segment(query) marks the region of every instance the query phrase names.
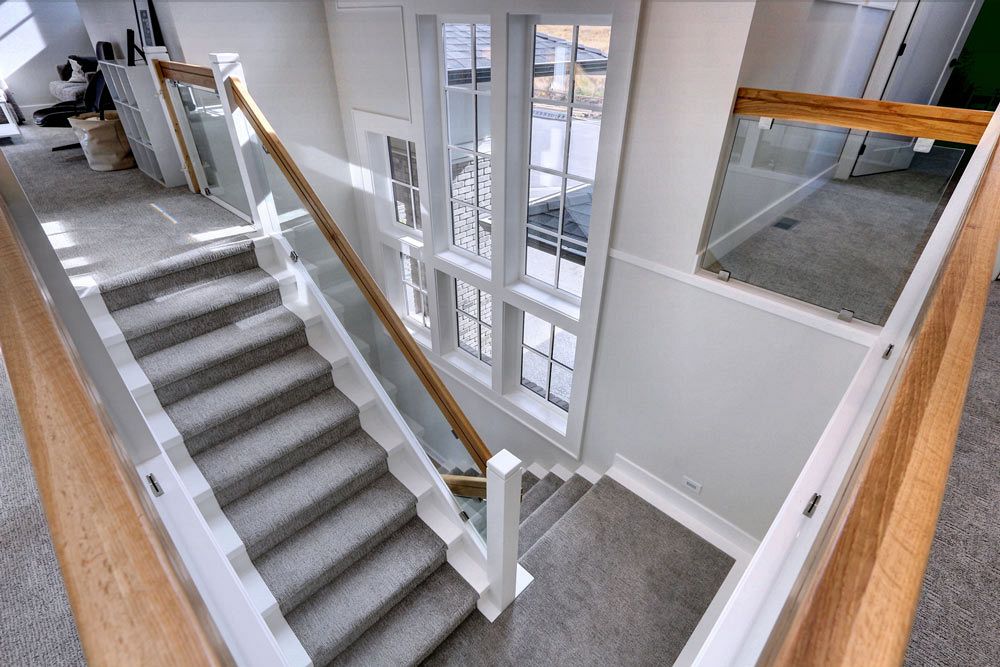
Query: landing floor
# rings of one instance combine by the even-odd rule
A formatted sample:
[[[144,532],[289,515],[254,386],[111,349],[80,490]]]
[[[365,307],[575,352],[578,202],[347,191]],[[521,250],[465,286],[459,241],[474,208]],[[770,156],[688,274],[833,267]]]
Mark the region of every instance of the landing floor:
[[[427,660],[430,665],[670,665],[679,655],[735,561],[609,478],[604,478],[527,552],[520,562],[536,579],[492,625],[480,614],[474,614]]]

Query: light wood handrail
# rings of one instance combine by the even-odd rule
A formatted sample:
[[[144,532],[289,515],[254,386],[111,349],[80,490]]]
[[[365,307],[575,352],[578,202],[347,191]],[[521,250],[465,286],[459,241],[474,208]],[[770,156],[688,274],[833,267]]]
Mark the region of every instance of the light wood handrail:
[[[234,77],[226,80],[233,103],[243,111],[258,137],[338,256],[408,362],[443,414],[453,430],[481,471],[485,474],[487,461],[493,456],[403,323],[329,212],[298,167],[241,80]]]
[[[199,614],[176,573],[137,492],[138,478],[94,396],[82,370],[62,333],[62,324],[52,309],[5,203],[0,199],[0,341],[40,495],[85,656],[92,665],[135,665],[155,661],[175,665],[218,665],[232,662],[202,607]]]
[[[158,60],[156,66],[157,70],[163,78],[206,88],[217,91],[217,87],[213,73],[210,68],[176,61]]]
[[[759,116],[854,129],[882,132],[905,136],[951,141],[968,144],[977,144],[992,116],[990,112],[877,100],[819,95],[787,91],[747,88],[740,88],[737,93],[733,114]]]
[[[486,477],[481,477],[461,475],[443,474],[442,477],[445,482],[454,495],[463,497],[487,499],[487,481]]]
[[[946,261],[907,358],[867,449],[828,523],[766,647],[760,663],[786,666],[813,665],[897,666],[903,661],[934,535],[982,323],[1000,235],[1000,157],[995,148],[956,241]]]

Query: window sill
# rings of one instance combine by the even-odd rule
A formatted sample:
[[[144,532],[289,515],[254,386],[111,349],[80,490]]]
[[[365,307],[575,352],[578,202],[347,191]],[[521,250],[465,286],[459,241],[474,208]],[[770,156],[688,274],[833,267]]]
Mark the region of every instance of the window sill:
[[[518,387],[503,395],[510,403],[562,436],[566,435],[569,414],[554,406],[549,404],[543,399],[519,385]]]
[[[564,322],[557,321],[552,318],[543,318],[551,320],[562,328],[575,333],[580,319],[580,303],[574,300],[563,298],[547,290],[537,287],[526,282],[522,281],[510,285],[509,289],[512,293],[538,304],[570,321],[569,326]]]
[[[463,270],[476,276],[487,282],[491,281],[491,270],[489,264],[453,250],[447,250],[436,255],[437,259],[451,267],[453,267]]]
[[[416,342],[428,351],[432,351],[432,343],[429,332],[423,327],[414,323],[408,316],[400,315],[400,319],[402,320],[404,325]]]
[[[492,367],[485,364],[474,359],[469,355],[459,350],[446,353],[442,356],[451,366],[472,378],[487,387],[492,387]]]

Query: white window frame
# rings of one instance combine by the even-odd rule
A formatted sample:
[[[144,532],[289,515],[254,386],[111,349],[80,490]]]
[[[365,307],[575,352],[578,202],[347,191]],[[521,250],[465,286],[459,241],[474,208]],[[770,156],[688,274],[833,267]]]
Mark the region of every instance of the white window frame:
[[[374,273],[392,295],[400,243],[416,244],[426,270],[432,330],[427,334],[415,327],[414,335],[437,370],[532,430],[569,455],[578,458],[582,440],[614,206],[639,13],[639,2],[604,1],[589,4],[607,9],[606,15],[550,15],[512,14],[498,6],[490,16],[467,14],[416,15],[405,9],[411,104],[410,118],[402,119],[356,110],[352,112],[359,167],[355,173],[360,214],[368,216],[367,233],[360,229]],[[592,220],[582,298],[523,279],[524,223],[519,217],[526,215],[527,135],[522,138],[508,120],[508,115],[523,107],[530,114],[525,91],[508,90],[508,70],[525,66],[521,78],[526,86],[531,86],[531,47],[534,24],[606,25],[609,15],[612,32]],[[445,23],[490,23],[492,52],[491,102],[493,251],[490,262],[451,245],[446,147],[443,106],[441,26]],[[543,399],[520,383],[522,322],[525,311],[577,336],[569,413]],[[386,223],[385,213],[376,214],[381,205],[392,214],[384,186],[380,194],[376,181],[380,173],[389,173],[375,163],[389,160],[386,147],[378,155],[370,150],[371,134],[397,137],[416,143],[423,231]],[[492,295],[492,368],[457,348],[454,283],[455,277]],[[508,221],[509,205],[517,206],[518,214]],[[526,48],[508,49],[512,41]],[[523,157],[512,146],[523,146]]]

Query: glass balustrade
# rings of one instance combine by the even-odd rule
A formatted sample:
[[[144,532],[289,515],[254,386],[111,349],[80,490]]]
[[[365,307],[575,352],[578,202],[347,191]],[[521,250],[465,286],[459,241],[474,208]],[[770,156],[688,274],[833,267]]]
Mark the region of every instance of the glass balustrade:
[[[190,153],[201,183],[207,189],[206,193],[249,217],[250,209],[243,181],[240,174],[221,101],[217,92],[179,82],[177,88],[183,109],[183,114],[194,145]]]
[[[453,432],[450,425],[400,349],[395,343],[379,317],[290,184],[281,170],[264,148],[256,135],[252,135],[253,152],[261,173],[266,175],[269,192],[279,219],[281,231],[320,290],[331,308],[349,334],[355,345],[437,469],[442,474],[482,476],[475,461]],[[457,501],[484,539],[486,527],[486,501],[455,496]]]
[[[728,273],[728,277],[834,311],[849,310],[857,320],[884,325],[957,182],[967,147],[937,142],[926,151],[911,138],[775,120],[768,129],[755,119],[739,119],[702,264],[707,271]]]

